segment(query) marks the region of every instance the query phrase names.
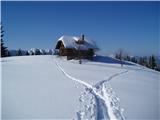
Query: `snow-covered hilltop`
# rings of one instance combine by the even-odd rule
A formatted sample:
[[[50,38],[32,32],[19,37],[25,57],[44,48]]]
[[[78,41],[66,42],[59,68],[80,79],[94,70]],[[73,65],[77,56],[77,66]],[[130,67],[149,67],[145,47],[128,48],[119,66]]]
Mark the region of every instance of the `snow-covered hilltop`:
[[[92,120],[101,119],[122,119],[120,120],[129,119],[159,119],[160,117],[159,113],[160,103],[159,104],[160,94],[159,87],[160,83],[159,81],[160,73],[132,63],[126,63],[121,67],[120,63],[115,59],[109,57],[95,58],[92,62],[85,60],[80,64],[75,60],[68,61],[62,57],[46,55],[47,56],[32,56],[10,57],[1,59],[2,69],[2,118],[5,119],[74,119],[94,119]]]

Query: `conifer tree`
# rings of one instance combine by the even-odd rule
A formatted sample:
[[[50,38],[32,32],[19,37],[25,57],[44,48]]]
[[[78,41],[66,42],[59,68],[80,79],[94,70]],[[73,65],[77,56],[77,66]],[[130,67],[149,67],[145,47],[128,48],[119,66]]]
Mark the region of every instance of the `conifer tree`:
[[[4,46],[4,42],[3,38],[4,34],[3,27],[1,24],[1,57],[6,57],[8,52],[7,52],[8,50],[6,49],[8,48]]]
[[[155,56],[153,55],[151,56],[150,56],[149,60],[149,64],[150,68],[155,69],[157,65],[156,64]]]
[[[17,51],[17,56],[22,56],[22,51],[23,50],[19,49]]]
[[[137,61],[135,57],[132,57],[131,60],[132,62],[137,63]]]
[[[41,53],[39,49],[36,49],[35,51],[35,55],[41,55]]]
[[[25,54],[27,57],[29,54],[29,52],[27,50]]]

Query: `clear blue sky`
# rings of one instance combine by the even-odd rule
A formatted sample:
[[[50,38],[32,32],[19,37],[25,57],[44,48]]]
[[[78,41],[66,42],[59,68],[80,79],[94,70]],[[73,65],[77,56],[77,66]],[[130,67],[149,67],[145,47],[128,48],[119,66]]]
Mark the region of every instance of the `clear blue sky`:
[[[134,55],[142,55],[157,54],[159,50],[158,48],[160,44],[158,36],[158,26],[160,23],[158,20],[160,15],[160,2],[96,2],[87,2],[83,1],[79,2],[58,2],[54,1],[46,2],[26,2],[22,1],[20,2],[2,2],[2,23],[4,27],[5,33],[5,45],[10,49],[16,49],[20,48],[24,49],[37,48],[53,48],[58,38],[64,35],[71,35],[78,36],[83,33],[87,37],[95,40],[101,50],[106,53],[114,53],[117,49],[121,48],[126,51]]]

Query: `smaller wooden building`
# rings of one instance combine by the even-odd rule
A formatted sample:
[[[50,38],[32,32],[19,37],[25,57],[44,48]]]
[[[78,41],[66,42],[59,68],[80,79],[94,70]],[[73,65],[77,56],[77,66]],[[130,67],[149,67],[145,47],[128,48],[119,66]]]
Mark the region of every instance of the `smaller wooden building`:
[[[92,59],[94,54],[95,54],[95,51],[97,48],[96,44],[92,41],[87,39],[86,40],[83,34],[81,37],[67,36],[63,36],[59,38],[57,43],[55,49],[57,49],[60,56],[67,56],[68,61],[70,59]]]

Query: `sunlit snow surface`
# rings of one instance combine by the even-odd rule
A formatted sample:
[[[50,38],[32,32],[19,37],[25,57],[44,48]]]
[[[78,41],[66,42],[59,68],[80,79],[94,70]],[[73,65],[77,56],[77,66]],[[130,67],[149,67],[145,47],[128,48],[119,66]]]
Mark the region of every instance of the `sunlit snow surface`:
[[[2,69],[2,118],[5,119],[94,119],[92,120],[101,119],[157,119],[160,117],[159,113],[158,108],[160,108],[159,99],[160,93],[159,86],[160,84],[159,79],[160,75],[159,73],[137,65],[129,64],[128,63],[121,66],[119,61],[113,59],[108,57],[99,57],[91,61],[83,60],[82,64],[78,64],[77,60],[68,61],[64,58],[53,56],[24,56],[22,57],[10,57],[1,59]]]

